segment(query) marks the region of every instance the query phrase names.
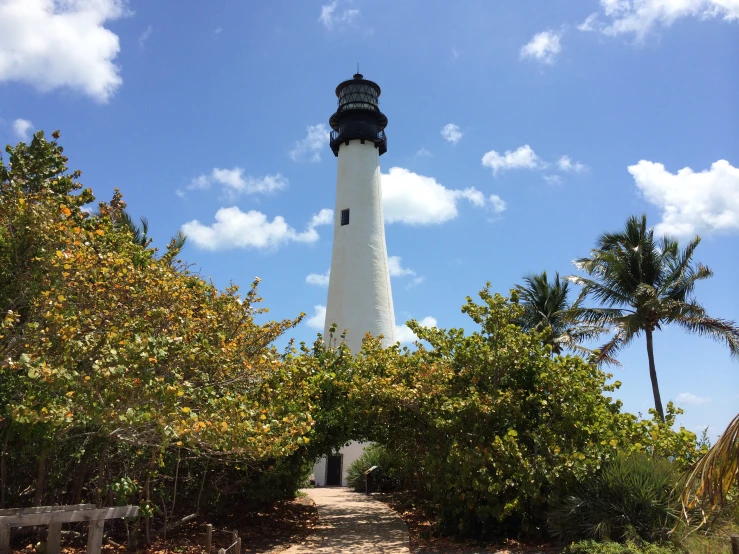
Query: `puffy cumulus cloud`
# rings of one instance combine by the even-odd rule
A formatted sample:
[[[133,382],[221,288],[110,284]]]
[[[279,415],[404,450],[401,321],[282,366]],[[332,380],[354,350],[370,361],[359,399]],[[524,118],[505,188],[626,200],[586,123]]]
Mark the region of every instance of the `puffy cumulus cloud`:
[[[107,102],[122,83],[118,67],[114,61],[120,49],[118,36],[106,28],[105,24],[128,14],[126,0],[1,0],[0,5],[0,82],[16,81],[29,84],[44,92],[63,87],[80,91],[100,102]]]
[[[560,170],[564,172],[570,172],[581,173],[588,170],[587,166],[579,162],[573,162],[571,158],[566,155],[564,155],[558,160],[557,165]]]
[[[482,165],[492,169],[495,176],[499,171],[517,169],[538,169],[546,167],[546,164],[540,159],[529,145],[524,145],[513,151],[507,151],[502,155],[493,149],[482,156]]]
[[[312,243],[317,241],[319,237],[316,227],[332,223],[333,211],[325,208],[312,217],[305,231],[299,232],[289,226],[282,216],[277,216],[270,222],[264,213],[253,210],[244,213],[236,206],[228,208],[221,208],[216,213],[214,222],[211,226],[204,225],[197,220],[182,224],[182,230],[196,246],[209,250],[222,250],[232,248],[274,249],[288,242]]]
[[[712,164],[710,169],[695,173],[690,167],[683,168],[674,174],[666,170],[663,164],[642,160],[635,165],[629,166],[628,170],[634,178],[637,187],[648,201],[662,209],[662,221],[654,228],[657,233],[685,237],[716,232],[739,232],[739,169],[732,166],[727,160],[720,160]]]
[[[310,317],[306,319],[306,324],[311,328],[316,330],[323,331],[324,330],[326,314],[326,306],[322,305],[314,305],[314,314]]]
[[[462,190],[448,189],[431,177],[420,175],[400,167],[392,167],[387,174],[382,174],[382,192],[385,223],[394,223],[398,222],[413,225],[430,225],[442,223],[456,218],[458,214],[457,202],[463,199],[478,207],[483,207],[487,205],[486,199],[482,192],[472,187]]]
[[[412,343],[418,339],[411,329],[405,324],[398,326],[396,324],[395,335],[396,340],[402,344]],[[431,316],[427,316],[418,322],[423,327],[437,327],[437,320]]]
[[[243,168],[235,167],[231,169],[214,168],[209,174],[201,175],[194,179],[186,188],[190,190],[210,190],[214,184],[222,187],[227,196],[235,197],[241,194],[266,194],[275,192],[288,187],[288,180],[279,173],[260,177],[245,176]]]
[[[301,162],[306,161],[315,163],[321,161],[321,152],[329,143],[329,130],[325,124],[321,124],[307,126],[307,133],[305,138],[296,141],[295,146],[289,153],[291,159],[296,162]]]
[[[676,396],[676,401],[678,405],[701,405],[706,404],[711,402],[710,398],[703,397],[690,393],[681,393]]]
[[[521,48],[520,55],[521,59],[530,58],[548,64],[552,64],[561,50],[561,34],[550,30],[535,34],[530,41]]]
[[[324,274],[317,274],[313,273],[309,274],[306,278],[306,283],[313,285],[325,287],[329,286],[330,274],[330,269]]]
[[[451,123],[449,123],[442,128],[441,132],[441,136],[447,141],[455,144],[461,140],[463,136],[463,134],[458,125]]]
[[[321,6],[321,10],[318,21],[323,24],[326,29],[331,29],[339,25],[351,23],[360,13],[358,9],[340,9],[341,2],[339,0],[335,0],[327,4]]]
[[[402,266],[402,258],[398,256],[388,256],[388,267],[390,276],[393,277],[416,276],[416,272],[411,269]]]
[[[15,135],[18,139],[24,141],[28,141],[31,136],[31,132],[34,128],[31,121],[19,118],[13,121],[12,127]]]
[[[696,17],[700,19],[720,18],[726,21],[734,21],[739,20],[739,0],[600,0],[601,11],[591,15],[581,24],[577,28],[583,31],[599,31],[604,34],[613,36],[629,34],[633,34],[637,40],[641,40],[657,26],[669,26],[677,20],[686,17]],[[600,21],[599,16],[603,14],[605,21]]]

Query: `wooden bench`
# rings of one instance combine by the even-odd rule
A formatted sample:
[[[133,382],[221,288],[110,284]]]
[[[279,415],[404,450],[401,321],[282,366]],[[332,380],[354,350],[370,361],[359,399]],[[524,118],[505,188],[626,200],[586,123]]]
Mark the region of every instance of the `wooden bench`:
[[[89,522],[87,554],[100,554],[105,520],[137,516],[139,508],[135,506],[126,506],[106,508],[97,508],[93,504],[7,509],[0,510],[0,554],[10,554],[10,528],[17,527],[48,525],[47,542],[47,554],[60,554],[61,527],[63,523],[78,522]]]

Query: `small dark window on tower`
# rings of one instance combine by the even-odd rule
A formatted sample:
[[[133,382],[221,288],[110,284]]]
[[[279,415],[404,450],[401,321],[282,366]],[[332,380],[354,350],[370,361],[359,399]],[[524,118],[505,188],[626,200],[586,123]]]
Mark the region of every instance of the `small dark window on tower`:
[[[349,223],[350,209],[343,209],[341,212],[341,224],[342,226],[350,224]]]

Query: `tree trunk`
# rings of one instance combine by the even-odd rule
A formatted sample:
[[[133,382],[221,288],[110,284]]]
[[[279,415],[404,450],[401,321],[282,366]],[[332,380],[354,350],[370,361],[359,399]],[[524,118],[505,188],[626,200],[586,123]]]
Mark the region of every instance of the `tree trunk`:
[[[41,506],[43,498],[47,459],[49,452],[49,446],[45,444],[42,448],[38,458],[37,476],[35,485],[36,487],[34,498],[34,506]]]
[[[660,394],[654,359],[653,346],[653,331],[650,329],[646,329],[646,339],[649,364],[650,376],[652,386],[655,405],[655,408],[662,422],[664,422],[665,418]]]

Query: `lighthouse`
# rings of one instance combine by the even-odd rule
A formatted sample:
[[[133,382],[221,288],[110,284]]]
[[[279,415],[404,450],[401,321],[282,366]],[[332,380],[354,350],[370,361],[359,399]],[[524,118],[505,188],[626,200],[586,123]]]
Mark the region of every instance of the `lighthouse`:
[[[336,323],[336,337],[346,330],[346,344],[354,354],[359,351],[365,334],[382,335],[384,347],[395,343],[395,324],[384,227],[379,157],[387,151],[385,128],[389,120],[379,109],[380,86],[357,73],[352,78],[337,85],[338,108],[329,121],[331,127],[330,146],[338,160],[333,245],[324,335],[328,341],[330,327]]]
[[[395,343],[395,322],[384,228],[379,157],[388,150],[385,129],[388,119],[379,109],[380,86],[357,73],[352,78],[337,85],[338,108],[329,121],[331,127],[330,146],[338,160],[334,220],[334,235],[324,337],[328,341],[331,325],[336,324],[336,338],[346,331],[346,344],[353,353],[359,352],[365,333],[383,337],[382,344],[388,346]],[[363,453],[365,444],[352,442],[347,445],[319,459],[314,466],[315,483],[319,486],[346,486],[348,466]]]

